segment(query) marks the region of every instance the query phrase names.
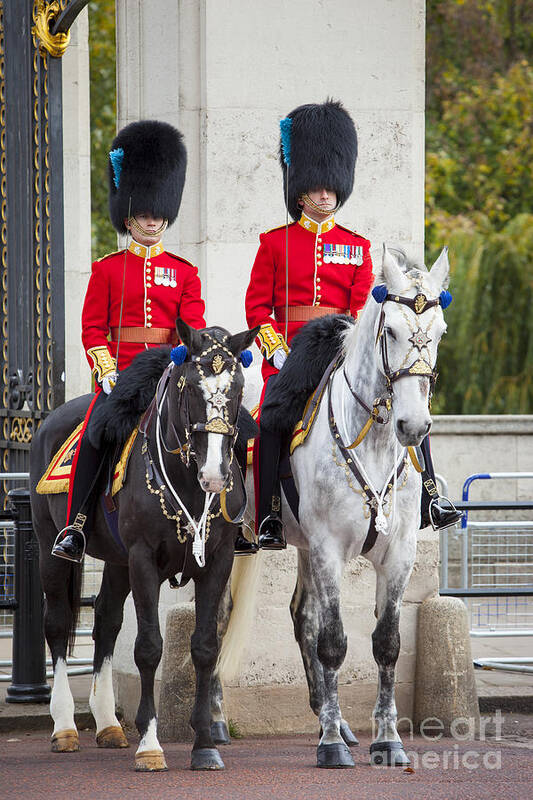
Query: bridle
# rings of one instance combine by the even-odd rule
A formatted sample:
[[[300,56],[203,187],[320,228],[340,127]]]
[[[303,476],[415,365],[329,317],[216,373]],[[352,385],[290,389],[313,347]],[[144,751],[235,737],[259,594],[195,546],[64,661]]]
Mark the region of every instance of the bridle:
[[[382,306],[378,323],[375,346],[379,345],[383,374],[386,381],[386,394],[375,399],[371,407],[357,394],[351,385],[344,364],[342,368],[343,377],[353,397],[370,416],[353,442],[349,444],[344,442],[335,418],[332,402],[332,380],[342,356],[338,356],[337,363],[331,365],[332,369],[328,384],[328,423],[333,442],[333,458],[339,466],[344,468],[350,485],[350,475],[356,479],[360,491],[369,507],[370,522],[369,530],[361,552],[366,553],[372,548],[379,533],[387,534],[390,530],[383,509],[390,491],[393,495],[392,505],[395,505],[397,482],[403,470],[407,468],[407,449],[417,469],[412,448],[408,448],[398,457],[396,439],[394,465],[381,491],[373,486],[365,469],[355,450],[362,441],[374,423],[386,424],[390,421],[395,382],[405,377],[428,377],[430,381],[429,402],[437,377],[437,372],[421,354],[431,340],[428,335],[433,319],[429,323],[425,330],[419,327],[415,330],[409,318],[404,314],[412,334],[410,339],[412,346],[398,370],[391,370],[388,354],[387,336],[385,328],[385,311]],[[388,301],[407,307],[419,316],[437,305],[445,305],[447,298],[429,299],[419,291],[414,298],[389,293],[385,286],[377,286],[372,293],[376,302],[383,304]],[[420,355],[408,366],[403,366],[413,349],[418,349]],[[343,463],[335,460],[336,447],[343,458]]]
[[[217,494],[210,492],[205,493],[204,509],[198,522],[193,518],[167,475],[163,457],[164,453],[179,455],[185,466],[189,468],[191,455],[197,461],[193,443],[193,434],[197,432],[210,433],[231,437],[230,450],[229,475],[232,475],[233,448],[238,434],[237,426],[229,420],[226,406],[230,400],[229,393],[234,381],[237,365],[237,358],[224,344],[205,331],[203,335],[212,343],[187,363],[189,370],[192,363],[199,375],[199,388],[205,396],[209,391],[207,369],[215,376],[229,369],[230,375],[226,385],[211,393],[206,405],[211,403],[216,412],[205,422],[191,423],[189,404],[190,385],[182,371],[177,380],[178,400],[177,412],[183,423],[183,433],[181,438],[169,412],[169,386],[178,365],[172,361],[161,376],[152,404],[143,417],[139,429],[143,436],[142,452],[145,462],[148,491],[159,495],[163,513],[170,519],[176,520],[179,540],[184,542],[179,533],[179,528],[184,516],[193,535],[192,552],[199,566],[205,566],[205,546],[208,536],[211,519],[222,513],[227,522],[239,523],[246,506],[246,493],[242,479],[243,505],[236,518],[232,519],[227,512],[225,492],[233,488],[233,478],[220,495],[220,509],[216,514],[209,511]],[[159,463],[157,467],[149,448],[148,433],[155,416],[155,438]],[[175,446],[169,446],[163,431],[162,420],[164,407],[167,412],[167,422],[175,439]],[[235,421],[237,420],[242,398],[242,389],[237,398]],[[174,517],[165,513],[165,500],[174,509]],[[158,489],[151,488],[152,479],[156,482]]]
[[[211,393],[207,403],[211,402],[217,412],[204,422],[191,422],[190,407],[190,397],[191,385],[183,372],[179,375],[176,385],[178,392],[178,415],[183,423],[183,431],[181,437],[169,412],[169,402],[168,387],[176,366],[173,362],[167,367],[161,378],[156,392],[155,401],[158,417],[160,418],[164,407],[167,412],[168,425],[175,440],[174,446],[168,444],[164,433],[161,429],[161,444],[164,451],[170,454],[178,454],[186,467],[190,467],[190,457],[196,458],[193,440],[193,433],[211,433],[231,438],[230,449],[232,453],[238,432],[236,425],[229,420],[227,405],[230,400],[229,394],[233,384],[238,360],[227,347],[209,334],[203,334],[211,340],[211,344],[198,355],[192,356],[187,365],[195,367],[199,377],[198,384],[200,390],[206,395],[209,393],[207,370],[214,376],[228,370],[230,374],[226,386]],[[242,389],[237,399],[235,420],[237,420],[242,398]],[[213,350],[222,351],[223,355],[219,352],[213,354]]]
[[[396,303],[407,307],[419,316],[432,308],[441,304],[441,298],[428,299],[424,293],[419,293],[413,298],[387,293],[381,301],[382,305],[376,338],[376,344],[379,344],[383,370],[389,394],[392,398],[395,382],[401,378],[413,376],[420,377],[428,377],[430,381],[429,398],[431,398],[438,375],[437,371],[420,354],[430,341],[428,334],[429,326],[425,331],[420,328],[415,331],[411,326],[412,338],[412,346],[410,352],[416,348],[419,352],[419,356],[407,367],[401,367],[396,370],[391,370],[388,354],[388,345],[385,327],[385,312],[384,305],[387,301]]]

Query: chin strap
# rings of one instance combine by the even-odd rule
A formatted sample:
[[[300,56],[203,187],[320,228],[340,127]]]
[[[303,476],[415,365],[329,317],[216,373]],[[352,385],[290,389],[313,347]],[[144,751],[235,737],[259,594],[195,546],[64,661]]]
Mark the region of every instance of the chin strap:
[[[340,207],[339,203],[332,209],[325,210],[317,204],[309,197],[307,193],[301,194],[301,200],[316,212],[324,216],[330,216],[336,213]]]
[[[165,219],[159,229],[155,231],[150,231],[143,228],[138,222],[135,217],[130,215],[128,218],[128,224],[136,231],[142,235],[148,237],[159,237],[163,234],[166,229],[168,225],[168,221],[169,220]]]

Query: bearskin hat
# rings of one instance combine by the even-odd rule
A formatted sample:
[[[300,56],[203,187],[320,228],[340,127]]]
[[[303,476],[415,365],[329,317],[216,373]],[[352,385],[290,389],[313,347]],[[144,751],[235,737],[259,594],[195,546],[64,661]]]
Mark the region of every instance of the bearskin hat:
[[[168,123],[152,120],[145,120],[129,124],[119,132],[113,141],[108,161],[109,193],[109,207],[112,224],[119,233],[126,233],[124,221],[131,214],[150,212],[153,216],[168,219],[169,224],[174,223],[179,210],[185,179],[187,156],[182,134]]]
[[[280,141],[280,160],[283,173],[284,193],[289,213],[295,221],[301,217],[301,210],[298,206],[298,199],[303,194],[320,187],[325,187],[336,192],[338,204],[343,205],[349,197],[353,189],[355,165],[357,156],[357,136],[353,120],[339,101],[328,100],[322,104],[308,104],[300,106],[289,113],[287,119],[281,122],[282,133]],[[289,155],[289,182],[287,199],[287,155]],[[290,121],[284,132],[284,123]]]

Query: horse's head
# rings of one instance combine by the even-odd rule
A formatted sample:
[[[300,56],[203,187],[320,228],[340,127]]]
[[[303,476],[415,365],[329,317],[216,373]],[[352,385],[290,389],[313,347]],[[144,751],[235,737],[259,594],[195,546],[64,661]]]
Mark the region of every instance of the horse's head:
[[[180,366],[173,369],[169,384],[169,415],[178,415],[173,424],[186,435],[187,459],[192,455],[197,465],[199,483],[204,491],[219,493],[226,487],[230,479],[233,448],[237,433],[237,421],[244,384],[240,358],[241,353],[250,346],[258,332],[258,328],[247,330],[232,336],[224,328],[212,327],[197,331],[178,318],[176,327],[179,335],[187,350],[186,358]]]
[[[375,336],[379,369],[385,377],[392,399],[392,410],[396,434],[402,446],[418,445],[430,429],[432,420],[429,411],[429,402],[436,377],[435,369],[439,342],[446,328],[442,310],[451,300],[449,293],[445,291],[448,285],[449,267],[447,248],[443,249],[430,271],[401,264],[393,253],[384,246],[382,269],[372,293],[376,301],[381,304],[381,311],[376,321]]]

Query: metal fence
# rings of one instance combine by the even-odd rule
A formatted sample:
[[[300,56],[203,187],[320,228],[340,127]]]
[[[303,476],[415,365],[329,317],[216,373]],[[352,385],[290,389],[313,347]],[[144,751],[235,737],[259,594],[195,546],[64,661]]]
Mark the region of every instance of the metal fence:
[[[17,646],[15,641],[14,630],[21,586],[16,584],[17,563],[17,547],[21,543],[16,541],[16,526],[15,521],[5,518],[0,520],[0,640],[13,639],[13,657],[0,657],[0,682],[7,682],[13,680],[17,669],[15,663]],[[94,601],[100,589],[103,567],[103,562],[91,557],[85,557],[83,566],[82,603],[80,612],[79,627],[77,631],[75,656],[67,660],[69,667],[69,674],[83,674],[92,672],[93,643],[91,635],[94,615],[93,609]],[[27,483],[28,473],[0,473],[0,480],[22,482]],[[5,655],[9,655],[11,649],[7,644],[2,649]],[[49,657],[46,661],[47,666],[52,665]],[[51,671],[47,671],[46,677],[52,677]],[[35,542],[33,532],[30,539]],[[13,667],[13,676],[9,673]]]
[[[533,501],[497,501],[479,502],[470,500],[469,492],[472,484],[480,480],[533,480],[533,473],[523,473],[479,473],[468,477],[464,482],[462,503],[458,504],[465,512],[460,529],[451,529],[441,534],[441,594],[463,597],[469,611],[471,636],[479,638],[533,636],[533,519],[516,519],[525,514],[532,517]],[[475,665],[532,672],[533,658],[510,658],[490,658],[477,660]],[[471,514],[476,511],[483,511],[485,518],[490,511],[490,519],[474,520]]]

